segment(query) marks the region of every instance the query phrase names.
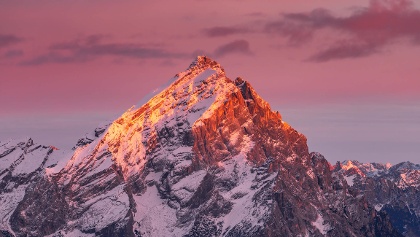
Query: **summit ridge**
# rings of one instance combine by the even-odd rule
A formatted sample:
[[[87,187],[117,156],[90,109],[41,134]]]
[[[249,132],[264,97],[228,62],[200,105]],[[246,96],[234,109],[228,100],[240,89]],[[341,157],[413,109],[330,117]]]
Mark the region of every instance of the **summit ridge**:
[[[217,68],[221,68],[221,65],[217,62],[213,60],[209,57],[204,55],[200,56],[197,56],[195,60],[191,63],[187,70],[189,69],[198,68],[206,68],[210,67],[214,69]],[[224,71],[223,68],[222,70]]]

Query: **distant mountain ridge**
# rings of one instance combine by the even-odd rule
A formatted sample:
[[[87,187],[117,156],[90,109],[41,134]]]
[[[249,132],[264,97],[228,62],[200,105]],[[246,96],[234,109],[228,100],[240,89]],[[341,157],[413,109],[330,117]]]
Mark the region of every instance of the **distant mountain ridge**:
[[[345,161],[341,163],[338,161],[334,168],[335,172],[343,175],[353,192],[362,194],[377,211],[383,211],[387,213],[393,226],[401,233],[407,236],[420,236],[420,198],[419,194],[420,186],[420,165],[409,162],[402,162],[395,165],[374,163],[363,163],[356,161]]]
[[[332,166],[320,153],[309,153],[305,137],[284,121],[279,112],[272,111],[269,104],[260,97],[248,82],[240,78],[228,79],[221,65],[205,56],[199,56],[185,71],[175,75],[168,87],[154,94],[142,105],[130,109],[112,123],[99,127],[77,142],[72,151],[63,151],[35,144],[32,140],[0,142],[0,236],[379,236],[418,236],[417,224],[419,212],[418,165],[405,162],[394,166],[377,164],[363,164],[356,161],[348,161]]]

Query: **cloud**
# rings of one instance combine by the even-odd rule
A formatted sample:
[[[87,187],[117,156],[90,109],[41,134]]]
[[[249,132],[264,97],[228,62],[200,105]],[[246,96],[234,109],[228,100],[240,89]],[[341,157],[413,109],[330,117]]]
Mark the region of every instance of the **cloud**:
[[[170,59],[187,57],[187,55],[180,53],[176,53],[168,51],[160,47],[145,45],[137,43],[104,43],[105,36],[101,35],[92,35],[85,38],[67,42],[57,43],[50,46],[47,53],[22,62],[21,65],[31,66],[49,63],[74,63],[90,61],[103,57],[117,57],[139,59]]]
[[[281,20],[267,23],[265,27],[265,31],[269,33],[279,34],[284,37],[288,38],[290,44],[295,45],[299,45],[307,42],[313,39],[315,32],[320,29],[328,27],[331,27],[335,25],[335,19],[328,10],[324,9],[316,9],[308,13],[288,13],[282,14],[283,18]]]
[[[10,50],[4,53],[4,55],[5,58],[15,58],[20,57],[24,55],[24,52],[21,50]]]
[[[237,34],[241,34],[250,32],[250,30],[245,28],[239,27],[222,27],[218,26],[216,27],[208,28],[203,30],[204,34],[209,37],[223,37],[232,35]]]
[[[381,52],[382,48],[400,39],[408,39],[413,45],[420,45],[420,10],[415,9],[411,1],[405,0],[371,0],[368,7],[356,9],[351,15],[344,17],[333,16],[328,10],[322,9],[317,9],[307,13],[296,13],[282,14],[282,18],[278,21],[270,22],[265,25],[265,32],[277,34],[288,39],[290,43],[298,45],[313,40],[317,33],[323,30],[330,30],[335,39],[331,43],[331,47],[310,57],[310,60],[322,62],[335,59],[364,57],[376,53]],[[343,36],[345,39],[343,43]]]
[[[267,16],[265,13],[261,12],[249,12],[251,13],[244,14],[244,16],[255,17],[263,17]]]
[[[223,45],[219,47],[214,51],[214,55],[217,57],[221,57],[225,56],[229,54],[238,53],[247,55],[251,55],[253,54],[250,48],[249,42],[245,40],[236,40],[229,43]]]
[[[335,59],[340,58],[344,59],[345,58],[355,58],[368,56],[378,52],[377,46],[373,45],[351,42],[353,41],[341,41],[343,42],[338,42],[325,50],[320,51],[314,55],[312,55],[307,61],[320,62],[324,62]]]
[[[19,64],[22,66],[34,66],[41,65],[49,63],[58,63],[62,64],[69,63],[77,63],[89,61],[93,60],[93,58],[88,58],[87,56],[81,55],[75,55],[67,56],[54,52],[50,52],[39,56],[37,56],[28,60],[23,61]]]
[[[20,42],[24,40],[23,39],[14,35],[6,34],[0,34],[0,48],[3,48]]]

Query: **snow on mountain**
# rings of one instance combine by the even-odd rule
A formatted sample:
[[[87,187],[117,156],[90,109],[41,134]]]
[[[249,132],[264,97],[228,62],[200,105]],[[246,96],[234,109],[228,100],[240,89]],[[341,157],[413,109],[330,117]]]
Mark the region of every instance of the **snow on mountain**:
[[[409,162],[402,162],[395,165],[374,163],[363,163],[356,161],[345,161],[337,164],[334,170],[344,178],[352,191],[362,194],[374,206],[376,210],[386,212],[390,217],[391,222],[399,232],[407,236],[420,236],[420,198],[418,194],[420,185],[420,165]]]
[[[336,169],[341,170],[350,186],[353,179],[357,176],[375,178],[373,177],[389,179],[394,182],[398,187],[403,189],[409,187],[416,187],[420,186],[420,165],[409,162],[402,162],[396,165],[375,163],[363,163],[356,161],[346,161],[336,164]]]
[[[16,140],[0,141],[0,230],[9,231],[7,232],[13,233],[12,227],[10,225],[10,219],[16,208],[23,199],[27,188],[32,183],[45,173],[45,168],[54,166],[57,161],[58,156],[54,156],[57,152],[54,148],[35,144],[31,138],[25,138],[27,139]]]
[[[397,232],[384,212],[375,210],[375,205],[383,205],[382,209],[390,210],[388,200],[403,200],[416,214],[415,200],[399,198],[398,192],[390,191],[380,197],[373,196],[360,186],[363,182],[374,183],[373,178],[390,174],[394,168],[377,164],[368,165],[350,161],[332,167],[320,153],[309,153],[305,137],[283,121],[279,113],[271,110],[269,104],[260,97],[248,82],[239,77],[234,80],[227,78],[222,67],[208,57],[200,56],[183,72],[179,73],[162,89],[151,94],[138,105],[130,109],[112,123],[101,126],[78,141],[72,151],[58,151],[52,148],[34,145],[32,141],[0,143],[0,236],[289,236],[401,236],[404,231]],[[418,186],[411,188],[409,180],[414,180],[417,170],[412,175],[412,165],[406,164],[397,169],[409,189],[402,190],[418,190]],[[387,178],[380,181],[387,187],[402,189]],[[403,222],[410,231],[415,231],[410,223]]]

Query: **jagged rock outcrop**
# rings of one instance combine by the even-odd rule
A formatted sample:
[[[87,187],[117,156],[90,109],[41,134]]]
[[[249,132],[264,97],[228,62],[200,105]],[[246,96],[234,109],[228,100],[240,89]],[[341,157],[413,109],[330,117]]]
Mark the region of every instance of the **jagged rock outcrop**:
[[[11,222],[22,203],[30,189],[34,188],[43,178],[45,174],[45,170],[55,164],[62,154],[52,147],[39,145],[35,144],[32,139],[28,138],[20,141],[15,141],[11,140],[0,143],[0,226],[1,234],[5,236],[12,236],[14,225],[19,225],[20,223]],[[31,215],[31,213],[24,212],[21,214]]]
[[[359,195],[363,195],[376,210],[381,213],[386,213],[395,229],[406,236],[411,236],[416,237],[420,235],[420,165],[409,162],[402,162],[392,166],[389,164],[385,165],[376,163],[363,163],[356,161],[345,161],[342,163],[338,162],[333,171],[339,175],[342,175],[348,185],[351,192]]]
[[[19,176],[20,183],[16,186],[11,181],[20,160],[26,160],[26,154],[33,152],[33,144],[0,144],[0,186],[9,187],[0,193],[0,203],[12,202],[7,208],[0,207],[0,229],[4,235],[17,236],[255,236],[400,236],[391,223],[388,214],[376,210],[366,195],[359,195],[346,180],[346,175],[333,168],[321,154],[309,153],[305,137],[283,121],[279,113],[272,111],[269,105],[255,91],[249,83],[240,78],[233,81],[228,78],[219,64],[207,57],[198,57],[187,70],[176,75],[169,86],[139,107],[133,107],[112,123],[102,127],[79,141],[72,151],[54,156],[59,151],[45,148],[41,164],[26,176]],[[24,159],[11,155],[18,147],[24,152]]]

